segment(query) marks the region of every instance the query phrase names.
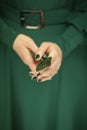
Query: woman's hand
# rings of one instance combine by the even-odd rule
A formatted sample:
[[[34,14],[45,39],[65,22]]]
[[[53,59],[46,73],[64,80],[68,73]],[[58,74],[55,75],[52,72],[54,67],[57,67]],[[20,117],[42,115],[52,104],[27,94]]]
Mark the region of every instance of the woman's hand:
[[[19,34],[16,38],[13,44],[13,48],[14,50],[19,56],[24,63],[28,66],[29,66],[29,67],[34,74],[36,71],[37,61],[36,63],[33,57],[31,52],[34,52],[32,53],[36,54],[38,50],[38,48],[33,40],[29,37],[23,34]]]
[[[46,54],[50,57],[52,57],[51,66],[48,67],[40,71],[39,76],[37,76],[37,81],[42,81],[51,80],[52,77],[56,74],[57,74],[58,71],[61,65],[62,59],[62,52],[60,48],[59,48],[57,44],[49,42],[43,42],[39,48],[36,56],[36,60],[39,61],[42,57],[45,53]]]

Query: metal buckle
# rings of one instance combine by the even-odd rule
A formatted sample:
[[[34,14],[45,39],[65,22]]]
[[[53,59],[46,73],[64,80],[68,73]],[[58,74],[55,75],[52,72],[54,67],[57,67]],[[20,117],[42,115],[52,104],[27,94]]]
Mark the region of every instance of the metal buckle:
[[[20,13],[21,26],[27,29],[38,29],[43,27],[44,25],[44,15],[43,11],[36,11],[26,10],[22,10]],[[34,26],[30,25],[26,25],[25,22],[25,16],[24,15],[27,14],[39,14],[40,16],[40,25],[32,25]]]

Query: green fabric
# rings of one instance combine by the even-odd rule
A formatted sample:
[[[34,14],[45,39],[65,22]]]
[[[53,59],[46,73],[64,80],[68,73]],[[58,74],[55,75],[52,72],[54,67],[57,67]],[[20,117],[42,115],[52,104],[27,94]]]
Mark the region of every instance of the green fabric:
[[[75,1],[76,3],[74,8],[75,8],[68,18],[67,19],[67,24],[69,25],[67,29],[65,30],[63,34],[56,38],[56,44],[58,41],[58,43],[63,51],[63,57],[64,57],[70,54],[71,51],[72,53],[72,49],[73,50],[79,45],[82,43],[85,43],[86,45],[87,41],[86,43],[87,35],[87,1],[83,0],[84,1]]]
[[[1,18],[0,20],[0,40],[4,43],[11,47],[12,47],[12,45],[14,41],[14,40],[17,36],[19,33],[20,32],[17,32],[6,24]]]
[[[85,35],[85,34],[87,34],[87,3],[86,0],[83,0],[83,1],[79,1],[78,0],[74,2],[74,1],[68,2],[68,3],[66,2],[67,3],[67,7],[69,5],[70,7],[69,9],[67,8],[68,10],[70,10],[70,15],[68,17],[66,22],[71,25],[67,27],[67,29],[64,31],[64,33],[61,35],[61,38],[58,35],[57,38],[54,39],[54,41],[55,43],[58,43],[59,46],[60,46],[63,52],[63,56],[65,57],[65,56],[67,56],[70,52],[72,52],[72,50],[74,50],[80,43],[83,43],[84,39],[82,38],[81,37],[84,37],[84,35],[85,35],[85,37],[87,37],[87,35]],[[12,45],[15,38],[20,32],[17,32],[13,28],[11,28],[8,25],[6,25],[6,23],[4,21],[1,20],[0,21],[1,24],[0,24],[0,28],[1,28],[0,34],[1,33],[0,35],[0,40],[6,44],[8,44],[10,47]],[[77,37],[78,37],[77,41],[76,40],[75,47],[74,44],[71,44],[70,42],[68,42],[69,40],[67,41],[67,44],[64,45],[63,41],[66,41],[66,39],[64,37],[66,37],[66,35],[69,33],[70,35],[71,31],[72,31],[72,34],[71,35],[73,35],[73,42],[75,41],[76,38],[76,33],[78,35]],[[34,10],[38,8],[40,9],[40,7],[38,7],[39,6],[40,2],[38,1],[38,3],[35,8],[35,5],[33,4],[33,1],[32,2],[30,2],[30,4],[31,6]],[[26,8],[32,9],[30,8],[30,6],[28,7],[26,6],[26,4],[23,3],[19,5],[19,3],[17,3],[17,8],[22,8],[22,6],[21,5],[24,4],[23,6],[25,7],[23,7],[23,10],[26,7]],[[9,3],[13,5],[10,1],[2,1],[2,3],[3,5],[7,3],[7,5],[9,5]],[[62,8],[62,6],[64,6],[64,2],[60,2],[60,4],[58,6]],[[53,2],[49,4],[49,7],[52,8],[52,4],[53,4]],[[81,37],[79,35],[81,35],[79,32],[79,30],[82,33],[82,36]],[[5,8],[2,5],[1,8]],[[45,9],[45,8],[48,8],[46,7],[44,8],[44,10],[47,10],[47,9]],[[76,32],[75,32],[75,28],[77,29]],[[5,36],[5,39],[2,37]],[[70,37],[70,40],[71,40],[71,37]],[[79,39],[79,36],[81,39]],[[67,46],[70,46],[70,47],[67,47]],[[72,28],[72,26],[74,27]],[[75,32],[75,34],[73,32]],[[81,41],[81,39],[83,40]],[[62,42],[60,43],[60,41]],[[66,52],[65,50],[67,50]],[[59,4],[56,2],[56,3]],[[5,30],[5,31],[2,31]],[[58,41],[59,41],[59,44]],[[70,5],[70,4],[72,4]],[[5,11],[5,10],[3,9]],[[2,32],[4,32],[2,33]],[[5,33],[3,34],[3,33]],[[84,33],[86,33],[84,34]],[[9,34],[11,34],[9,35]],[[11,35],[13,35],[11,36]],[[10,39],[8,40],[8,39]],[[59,2],[59,1],[58,2]],[[55,5],[55,4],[54,5]],[[15,5],[16,6],[16,5]],[[65,8],[66,8],[66,7]],[[43,8],[42,9],[43,9]],[[2,13],[1,13],[2,14]],[[67,17],[67,16],[66,16]],[[70,26],[71,26],[71,27]],[[5,28],[5,29],[4,28]],[[73,30],[73,31],[72,30]],[[66,33],[67,33],[67,34]],[[74,35],[73,34],[74,34]],[[69,38],[68,38],[69,39]],[[55,39],[56,39],[56,40]],[[80,41],[80,42],[79,41]],[[66,49],[65,49],[66,48]]]
[[[34,0],[20,0],[22,1],[14,0],[16,1],[8,0],[1,1],[0,10],[0,60],[1,58],[0,65],[0,130],[87,130],[87,39],[86,41],[87,35],[87,4],[86,0],[50,0],[50,2],[45,1],[41,0],[36,1]],[[63,56],[64,56],[63,60],[62,65],[57,75],[55,75],[51,81],[42,82],[42,83],[31,80],[28,73],[29,69],[21,60],[13,50],[12,48],[13,42],[19,33],[23,33],[28,36],[32,37],[38,46],[44,41],[50,41],[54,42],[59,45],[63,52]],[[2,4],[8,5],[19,10],[22,9],[43,10],[47,10],[62,9],[62,8],[70,11],[70,15],[67,17],[67,21],[63,24],[49,25],[44,26],[42,29],[32,30],[27,30],[21,27],[20,24],[13,20],[14,14],[10,20],[8,14],[6,17],[3,15],[3,11],[9,11],[5,8],[4,10]]]
[[[80,32],[75,28],[72,26],[68,27],[62,34],[63,35],[61,35],[57,37],[56,36],[55,42],[56,40],[55,44],[56,42],[60,47],[62,50],[63,54],[63,58],[67,56],[76,48],[77,48],[77,46],[82,44],[85,43],[87,43],[87,42],[85,42],[86,40],[86,38],[80,33],[82,32]]]

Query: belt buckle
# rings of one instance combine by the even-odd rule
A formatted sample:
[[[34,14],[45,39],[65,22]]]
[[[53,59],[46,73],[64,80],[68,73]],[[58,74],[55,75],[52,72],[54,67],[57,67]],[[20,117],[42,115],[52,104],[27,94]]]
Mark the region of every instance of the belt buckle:
[[[43,27],[44,25],[44,15],[43,11],[39,10],[41,11],[37,11],[27,10],[22,10],[20,13],[21,26],[27,29],[39,29]],[[24,15],[26,14],[39,14],[40,16],[40,24],[38,25],[33,25],[35,26],[30,25],[26,25],[25,22],[25,16]]]

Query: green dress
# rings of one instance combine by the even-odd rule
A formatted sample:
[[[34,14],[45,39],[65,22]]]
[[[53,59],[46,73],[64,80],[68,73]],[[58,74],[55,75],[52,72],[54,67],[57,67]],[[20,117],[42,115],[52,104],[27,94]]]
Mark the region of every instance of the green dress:
[[[48,1],[44,0],[14,0],[16,1],[8,0],[1,0],[0,7],[0,130],[87,130],[87,0],[52,0]],[[57,75],[55,75],[51,81],[41,82],[32,81],[28,74],[29,68],[25,65],[23,63],[16,53],[13,51],[12,46],[13,42],[16,36],[21,33],[22,33],[33,38],[38,47],[44,41],[49,41],[54,42],[59,45],[62,50],[63,54],[63,60],[62,65]],[[20,10],[41,10],[44,12],[48,12],[59,11],[62,13],[52,15],[50,22],[40,29],[26,29],[21,27],[20,20]],[[32,19],[33,15],[32,16],[28,16]],[[67,10],[68,14],[66,15]]]

